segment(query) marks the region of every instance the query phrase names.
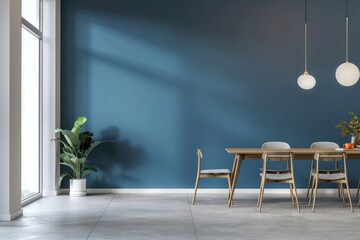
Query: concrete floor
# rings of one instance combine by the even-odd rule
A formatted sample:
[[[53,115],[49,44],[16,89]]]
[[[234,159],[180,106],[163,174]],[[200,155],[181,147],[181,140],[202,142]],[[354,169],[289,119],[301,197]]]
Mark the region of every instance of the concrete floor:
[[[137,239],[207,239],[288,239],[360,239],[360,208],[356,206],[353,214],[348,207],[344,208],[341,201],[335,196],[319,195],[316,212],[312,214],[303,196],[301,200],[301,213],[291,206],[291,202],[288,196],[283,194],[278,195],[265,193],[262,213],[257,213],[255,194],[237,194],[233,208],[228,208],[226,204],[226,194],[203,194],[199,193],[196,206],[190,205],[192,194],[113,194],[91,195],[86,197],[72,198],[68,196],[46,197],[24,207],[24,216],[11,222],[0,222],[0,239],[22,239],[43,239],[47,240],[64,239],[122,239],[126,240]]]

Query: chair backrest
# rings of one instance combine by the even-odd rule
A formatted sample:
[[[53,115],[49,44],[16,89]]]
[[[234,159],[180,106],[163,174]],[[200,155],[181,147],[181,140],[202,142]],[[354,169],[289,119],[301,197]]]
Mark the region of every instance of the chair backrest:
[[[337,143],[333,142],[323,141],[319,141],[321,142],[315,142],[311,144],[310,148],[327,149],[334,149],[339,148],[339,145]],[[333,158],[329,158],[329,159],[325,161],[331,161],[335,162],[335,168],[338,169],[338,164],[337,162],[342,159]]]
[[[201,169],[201,160],[203,157],[203,155],[200,149],[197,149],[198,163],[198,173],[200,173]]]
[[[265,142],[262,146],[262,148],[269,148],[284,149],[290,149],[290,145],[288,143],[284,142]]]
[[[267,169],[267,161],[274,161],[278,162],[282,161],[286,161],[287,165],[287,169],[293,174],[294,170],[293,162],[294,156],[292,152],[276,152],[268,151],[270,152],[265,151],[262,156],[263,162],[263,174],[266,175]]]
[[[268,160],[271,161],[289,161],[293,159],[293,153],[291,152],[264,152],[262,156],[262,159],[266,161]]]
[[[334,149],[339,148],[339,145],[337,143],[333,142],[321,141],[323,142],[315,142],[311,144],[310,148],[329,149]]]
[[[315,160],[324,161],[331,161],[346,160],[347,156],[346,152],[339,151],[337,152],[333,151],[335,152],[317,152],[314,154],[314,158]]]
[[[346,164],[347,156],[346,152],[342,152],[338,151],[339,152],[333,151],[335,152],[316,152],[314,156],[314,158],[316,161],[316,171],[318,174],[319,168],[319,162],[322,161],[339,161],[343,160],[344,162],[344,171],[347,176],[347,171]]]
[[[199,158],[200,160],[203,156],[203,155],[200,149],[197,149],[198,160]]]
[[[269,142],[266,142],[262,144],[262,148],[266,148],[283,149],[289,149],[291,148],[289,144],[285,142],[273,141]],[[281,158],[277,159],[273,157],[269,158],[268,156],[267,160],[274,161],[284,161],[284,159],[280,157]],[[288,157],[287,162],[287,167],[289,170],[290,166],[290,160]],[[264,160],[264,156],[263,154],[263,158]],[[287,154],[289,154],[288,152]]]

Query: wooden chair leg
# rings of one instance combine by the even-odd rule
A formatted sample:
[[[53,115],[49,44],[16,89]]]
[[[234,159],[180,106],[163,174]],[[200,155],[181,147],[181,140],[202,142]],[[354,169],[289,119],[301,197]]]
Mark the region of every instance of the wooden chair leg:
[[[311,193],[310,192],[308,207],[310,207],[312,202],[313,195],[315,183],[315,178],[312,178],[312,182]]]
[[[262,187],[260,193],[261,193],[260,197],[259,208],[258,207],[259,211],[260,212],[261,212],[262,206],[263,201],[264,189],[265,182],[263,182]]]
[[[352,212],[354,212],[352,202],[350,191],[349,185],[347,180],[346,183],[345,182],[347,189],[348,195],[350,207]]]
[[[259,194],[257,204],[256,202],[256,207],[259,207],[260,202],[261,192],[262,180],[260,183]]]
[[[359,180],[357,189],[356,198],[357,199],[359,199],[359,195],[360,185],[360,178]]]
[[[318,179],[316,179],[315,182],[315,187],[313,199],[313,203],[312,212],[316,211],[315,210],[316,202],[317,193],[318,185]]]
[[[259,194],[258,196],[257,207],[259,207],[261,195],[262,188],[263,182],[263,180],[261,180]]]
[[[343,203],[343,207],[346,207],[345,195],[344,190],[342,182],[340,185],[342,198]]]
[[[292,201],[292,206],[295,207],[295,205],[293,191],[292,183],[289,183],[290,192],[290,196]]]
[[[300,212],[300,208],[298,198],[297,190],[296,189],[295,183],[294,181],[293,186],[295,194],[295,198],[298,211],[299,212]]]
[[[306,198],[310,197],[309,196],[310,189],[312,180],[312,173],[310,173],[308,184],[308,186]]]
[[[228,178],[228,184],[229,190],[227,200],[229,200],[231,191],[231,177],[229,174],[227,180]]]
[[[197,176],[195,185],[195,189],[192,202],[193,206],[195,203],[197,191],[199,180],[199,176]]]
[[[341,194],[340,185],[338,182],[337,186],[338,190],[338,198],[341,198]]]

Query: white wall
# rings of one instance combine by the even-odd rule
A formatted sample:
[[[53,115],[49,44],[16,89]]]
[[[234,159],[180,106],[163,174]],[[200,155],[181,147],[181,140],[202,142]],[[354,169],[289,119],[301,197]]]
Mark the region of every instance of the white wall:
[[[43,175],[43,196],[58,195],[58,188],[57,181],[59,174],[59,165],[58,161],[59,157],[59,145],[50,140],[55,138],[54,129],[60,126],[60,4],[61,0],[43,0],[43,64],[44,64],[43,71]]]
[[[0,220],[11,220],[22,215],[21,202],[21,175],[20,171],[21,155],[20,147],[21,141],[21,0],[2,0],[0,3],[0,32],[1,34],[0,41],[0,119],[0,191],[1,195],[0,200]]]
[[[0,31],[1,35],[0,40],[0,87],[0,158],[0,220],[11,220],[22,215],[21,202],[21,153],[20,149],[21,139],[21,0],[2,0],[0,3]],[[44,0],[44,7],[43,46],[44,61],[43,76],[43,164],[43,191],[44,195],[56,195],[58,192],[57,179],[59,174],[58,163],[58,146],[49,140],[55,138],[54,129],[60,126],[60,0]]]

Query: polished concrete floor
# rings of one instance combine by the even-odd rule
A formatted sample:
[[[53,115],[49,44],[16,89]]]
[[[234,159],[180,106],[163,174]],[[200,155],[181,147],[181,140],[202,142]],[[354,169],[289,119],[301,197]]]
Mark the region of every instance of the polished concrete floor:
[[[47,240],[64,239],[122,239],[126,240],[139,239],[207,239],[223,240],[228,239],[326,239],[360,239],[360,208],[356,206],[353,214],[348,207],[344,208],[341,201],[335,196],[319,195],[317,205],[316,212],[312,213],[303,197],[301,199],[301,212],[299,213],[292,206],[288,196],[283,194],[270,194],[265,193],[264,203],[262,213],[258,213],[256,206],[256,194],[237,194],[234,206],[229,209],[226,205],[226,194],[203,194],[199,193],[196,206],[190,205],[192,194],[113,194],[91,195],[85,197],[71,198],[65,195],[54,197],[46,197],[24,207],[24,216],[11,222],[0,222],[0,239],[22,239],[43,239]]]

